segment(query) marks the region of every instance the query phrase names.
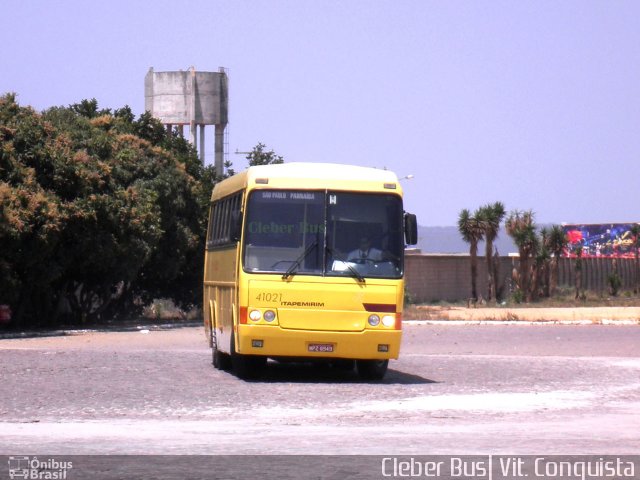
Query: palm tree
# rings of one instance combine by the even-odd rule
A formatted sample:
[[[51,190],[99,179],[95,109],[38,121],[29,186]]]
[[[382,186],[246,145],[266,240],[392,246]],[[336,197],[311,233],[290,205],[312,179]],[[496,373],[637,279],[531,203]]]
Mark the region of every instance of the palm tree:
[[[568,239],[562,227],[558,225],[554,225],[548,230],[547,244],[547,248],[553,256],[551,260],[550,289],[550,295],[554,296],[557,290],[558,280],[559,262],[564,250],[568,244]]]
[[[512,237],[519,250],[519,261],[520,265],[519,282],[518,287],[524,296],[526,302],[530,302],[532,298],[532,294],[530,282],[531,274],[531,259],[534,258],[539,247],[539,241],[536,232],[536,227],[534,221],[534,215],[532,211],[521,212],[516,210],[510,213],[505,223],[507,234]]]
[[[458,229],[464,241],[470,244],[471,279],[471,297],[475,303],[478,299],[477,288],[477,257],[478,243],[483,239],[484,229],[478,218],[478,210],[472,215],[468,209],[464,209],[459,213],[458,224]]]
[[[536,256],[535,267],[536,281],[534,282],[533,289],[534,295],[536,295],[540,292],[544,297],[550,297],[550,266],[551,258],[550,251],[548,247],[549,230],[546,228],[542,228],[540,232],[540,244]]]
[[[631,232],[633,241],[632,246],[635,256],[635,277],[634,294],[640,293],[640,258],[639,260],[640,252],[640,224],[634,224],[631,228]]]
[[[485,258],[487,265],[487,284],[488,294],[487,301],[491,301],[492,299],[496,299],[497,285],[497,278],[495,278],[493,264],[493,243],[498,235],[501,223],[506,213],[503,202],[494,202],[496,203],[486,205],[480,208],[477,213],[478,218],[484,230],[485,250]]]
[[[575,289],[576,287],[575,299],[578,299],[582,297],[582,274],[583,266],[582,257],[583,249],[582,245],[578,245],[574,247],[574,251],[576,256],[575,263]]]

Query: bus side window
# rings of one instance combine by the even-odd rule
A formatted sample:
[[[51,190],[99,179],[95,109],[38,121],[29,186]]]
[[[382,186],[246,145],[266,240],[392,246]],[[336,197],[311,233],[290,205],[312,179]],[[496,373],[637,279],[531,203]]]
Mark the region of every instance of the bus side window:
[[[242,218],[240,205],[241,203],[241,198],[239,194],[233,197],[232,202],[232,206],[230,218],[230,241],[235,242],[239,241],[241,236]]]
[[[213,218],[214,208],[212,203],[210,206],[208,224],[207,237],[206,242],[207,248],[211,248],[213,240]]]
[[[219,200],[212,204],[209,222],[209,228],[207,246],[210,248],[224,246],[233,244],[239,239],[240,231],[237,225],[241,223],[241,193],[236,195]]]
[[[211,205],[210,210],[208,240],[207,244],[208,248],[212,248],[216,245],[217,235],[217,213],[219,202],[216,202]]]
[[[229,235],[229,231],[230,203],[228,198],[225,198],[222,202],[221,228],[220,241],[220,245],[225,245],[228,241]]]
[[[213,238],[212,242],[214,246],[220,245],[219,244],[221,229],[221,202],[219,201],[214,204],[214,217]]]

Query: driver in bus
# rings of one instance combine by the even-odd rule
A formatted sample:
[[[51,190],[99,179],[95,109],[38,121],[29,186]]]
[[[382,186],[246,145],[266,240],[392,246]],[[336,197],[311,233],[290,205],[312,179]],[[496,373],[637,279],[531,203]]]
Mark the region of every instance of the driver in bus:
[[[364,263],[368,261],[377,262],[384,260],[382,251],[372,246],[368,236],[362,236],[359,243],[359,248],[350,252],[347,258],[349,262],[358,263]]]

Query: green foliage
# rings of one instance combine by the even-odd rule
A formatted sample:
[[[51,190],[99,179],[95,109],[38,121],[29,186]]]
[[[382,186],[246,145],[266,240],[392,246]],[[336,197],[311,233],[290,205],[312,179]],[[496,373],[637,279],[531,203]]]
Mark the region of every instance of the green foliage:
[[[464,209],[459,213],[458,224],[458,229],[464,241],[471,244],[471,246],[476,245],[477,248],[477,243],[483,239],[484,233],[484,229],[480,218],[479,217],[479,211],[476,211],[472,216],[468,209]]]
[[[517,277],[517,285],[524,295],[524,301],[528,303],[537,295],[538,286],[536,270],[531,268],[532,261],[535,268],[535,261],[540,249],[541,242],[536,232],[536,225],[534,221],[534,214],[531,210],[523,212],[515,210],[510,213],[505,222],[505,226],[507,233],[513,240],[519,251],[519,271]],[[532,279],[532,272],[536,276]]]
[[[471,278],[471,298],[475,303],[478,299],[477,286],[477,256],[478,244],[483,238],[485,230],[483,222],[478,209],[472,216],[468,209],[464,209],[459,213],[458,224],[458,229],[464,241],[470,244],[470,262],[471,268],[470,272]]]
[[[575,299],[580,299],[585,297],[582,284],[583,262],[582,257],[583,249],[582,245],[578,245],[574,247],[575,259],[574,269],[575,271]]]
[[[615,297],[618,295],[622,286],[622,279],[617,271],[615,271],[608,275],[607,280],[609,287],[610,294]]]
[[[558,225],[554,225],[548,230],[548,234],[545,242],[548,249],[555,257],[559,258],[562,256],[563,250],[568,246],[568,240],[564,231],[562,227]]]
[[[525,296],[522,291],[518,287],[512,294],[511,299],[513,303],[520,304],[524,302],[525,300]]]
[[[11,304],[16,322],[24,324],[54,323],[64,314],[70,321],[128,314],[137,306],[154,298],[172,298],[180,307],[199,303],[207,213],[211,188],[217,179],[210,168],[201,166],[193,147],[177,134],[167,132],[159,122],[146,112],[136,120],[129,107],[114,110],[100,110],[95,98],[66,107],[54,107],[40,114],[18,104],[13,93],[0,97],[0,304]]]
[[[275,164],[280,164],[284,162],[283,157],[278,155],[272,150],[266,150],[266,145],[262,143],[258,143],[246,157],[248,162],[249,166],[253,166]]]
[[[536,233],[536,225],[534,219],[534,215],[532,211],[522,211],[515,210],[510,213],[505,223],[507,234],[512,237],[513,241],[519,249],[521,253],[525,253],[527,257],[534,256],[537,252],[539,245],[539,240]]]
[[[545,286],[545,296],[549,297],[557,294],[558,286],[559,264],[559,260],[568,244],[568,239],[562,227],[558,225],[553,225],[548,229],[544,230],[542,244],[543,249],[546,250],[545,254],[547,258],[545,258],[545,272],[548,278],[548,282]]]
[[[79,103],[74,104],[70,105],[69,109],[73,112],[79,116],[84,117],[89,119],[97,117],[97,116],[110,115],[111,113],[110,109],[102,110],[98,110],[98,104],[97,99],[93,98],[90,100],[84,99]]]
[[[504,205],[502,202],[497,202],[485,205],[479,208],[476,215],[481,224],[484,234],[485,239],[489,244],[497,238],[501,223],[506,213]],[[487,248],[487,252],[492,252],[493,248]]]
[[[414,297],[407,287],[406,283],[405,285],[404,292],[404,305],[406,306],[411,305],[416,303]]]
[[[583,249],[582,245],[576,245],[573,249],[573,251],[576,257],[575,258],[575,270],[579,272],[581,272],[583,267],[583,261],[582,259]]]
[[[485,242],[485,260],[487,264],[487,282],[488,290],[487,301],[498,300],[498,292],[497,277],[493,255],[494,251],[493,244],[497,237],[500,229],[500,225],[506,213],[505,208],[503,203],[498,201],[492,204],[488,204],[478,209],[477,216],[483,230]]]

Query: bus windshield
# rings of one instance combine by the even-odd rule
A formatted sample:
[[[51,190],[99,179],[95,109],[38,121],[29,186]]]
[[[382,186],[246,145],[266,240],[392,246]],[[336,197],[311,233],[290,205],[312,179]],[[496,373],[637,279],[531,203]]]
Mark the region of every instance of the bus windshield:
[[[285,277],[299,275],[353,276],[361,280],[366,277],[401,278],[404,243],[402,232],[402,201],[398,195],[332,191],[256,190],[250,194],[246,209],[243,266],[246,272],[283,273]]]

